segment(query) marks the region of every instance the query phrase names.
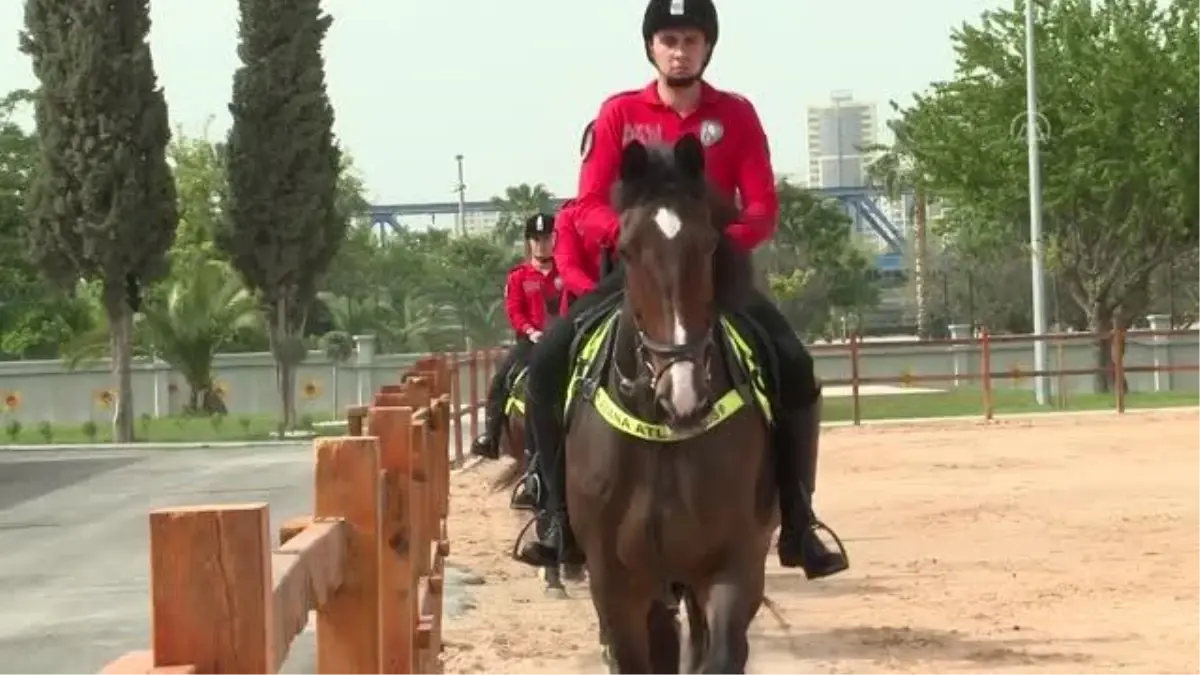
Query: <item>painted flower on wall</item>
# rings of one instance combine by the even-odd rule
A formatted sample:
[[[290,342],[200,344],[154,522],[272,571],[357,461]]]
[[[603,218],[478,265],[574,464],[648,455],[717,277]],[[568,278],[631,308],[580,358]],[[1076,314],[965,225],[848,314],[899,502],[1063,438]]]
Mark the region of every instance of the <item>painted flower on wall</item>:
[[[116,393],[110,389],[102,389],[97,391],[94,396],[96,404],[100,407],[106,409],[111,409],[116,401]]]
[[[6,412],[11,412],[17,410],[20,406],[22,401],[20,392],[14,390],[5,392],[0,402]]]
[[[313,400],[320,396],[322,389],[320,380],[308,379],[301,385],[301,392],[304,399],[309,400]]]
[[[1010,375],[1014,384],[1020,384],[1027,376],[1028,371],[1023,364],[1018,363],[1013,365],[1010,369]]]

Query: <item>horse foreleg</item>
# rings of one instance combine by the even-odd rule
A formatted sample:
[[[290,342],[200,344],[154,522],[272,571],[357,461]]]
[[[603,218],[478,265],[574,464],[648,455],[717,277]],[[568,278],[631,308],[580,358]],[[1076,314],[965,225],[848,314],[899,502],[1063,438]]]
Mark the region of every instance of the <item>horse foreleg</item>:
[[[568,597],[566,591],[562,578],[561,569],[559,566],[551,566],[542,568],[546,585],[545,593],[547,597],[558,599],[564,599]]]
[[[567,581],[576,582],[581,582],[585,581],[585,568],[583,565],[565,564],[562,567],[562,578]]]
[[[566,599],[568,596],[562,580],[561,566],[558,565],[540,568],[538,572],[539,578],[544,579],[546,585],[544,593],[546,597],[554,599]],[[550,519],[548,514],[543,512],[537,516],[536,530],[539,537],[544,538],[547,530],[550,526]]]
[[[683,673],[699,673],[709,649],[711,638],[706,613],[708,602],[708,589],[695,589],[688,587],[684,591],[682,600],[686,611],[688,624],[687,655]]]
[[[704,673],[744,673],[749,654],[748,637],[749,626],[762,603],[765,571],[760,565],[756,570],[751,567],[736,574],[723,574],[710,589],[706,612],[711,618],[709,647],[699,672]]]
[[[680,628],[675,604],[659,600],[650,604],[647,626],[649,637],[649,656],[652,666],[651,672],[676,674],[680,672]]]
[[[605,573],[589,570],[589,585],[600,628],[601,658],[612,673],[657,673],[651,660],[650,633],[648,629],[651,607],[651,595],[637,592],[620,579],[614,579],[612,583],[605,583]]]

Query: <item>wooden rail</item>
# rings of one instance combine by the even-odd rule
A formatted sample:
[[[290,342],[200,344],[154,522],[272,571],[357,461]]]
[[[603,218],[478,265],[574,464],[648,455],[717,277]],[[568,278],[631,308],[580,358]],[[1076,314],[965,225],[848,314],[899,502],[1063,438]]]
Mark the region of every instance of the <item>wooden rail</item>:
[[[486,403],[488,387],[498,365],[507,353],[507,348],[489,348],[457,354],[449,362],[451,388],[449,392],[452,409],[451,414],[453,437],[457,440],[454,451],[454,463],[461,466],[465,458],[464,437],[468,440],[476,438],[480,432],[478,411],[482,410]],[[467,431],[470,436],[464,434],[462,417],[469,416]],[[465,379],[467,392],[461,391]]]
[[[319,673],[441,673],[441,631],[445,562],[449,549],[446,521],[448,515],[451,366],[445,357],[428,357],[416,363],[399,385],[382,387],[369,407],[348,410],[349,436],[314,439],[314,514],[291,519],[280,528],[278,547],[272,550],[269,507],[264,503],[196,506],[158,510],[149,514],[152,630],[150,649],[126,654],[105,666],[103,673],[276,673],[286,658],[292,639],[307,626],[310,611],[316,610],[316,668]]]

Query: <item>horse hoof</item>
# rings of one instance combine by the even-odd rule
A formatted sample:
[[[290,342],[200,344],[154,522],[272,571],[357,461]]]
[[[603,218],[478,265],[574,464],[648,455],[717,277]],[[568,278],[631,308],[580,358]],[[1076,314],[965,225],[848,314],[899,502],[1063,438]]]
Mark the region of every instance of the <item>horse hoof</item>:
[[[601,648],[601,652],[600,656],[602,662],[607,669],[609,673],[616,673],[620,672],[617,667],[617,665],[610,646],[604,644]]]
[[[547,587],[544,592],[545,597],[549,599],[560,600],[568,599],[568,595],[566,589],[561,587]]]

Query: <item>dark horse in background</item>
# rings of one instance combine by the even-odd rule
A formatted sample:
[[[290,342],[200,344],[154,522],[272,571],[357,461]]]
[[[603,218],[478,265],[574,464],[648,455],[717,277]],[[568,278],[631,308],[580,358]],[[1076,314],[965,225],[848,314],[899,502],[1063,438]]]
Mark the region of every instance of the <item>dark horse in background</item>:
[[[544,492],[541,487],[542,481],[536,467],[530,466],[531,454],[528,449],[525,410],[525,366],[516,366],[508,376],[513,379],[509,388],[509,399],[504,403],[505,418],[499,443],[502,452],[514,461],[491,482],[494,490],[511,490],[510,505],[514,510],[532,510],[540,508]],[[586,577],[581,565],[563,565],[544,568],[545,591],[548,597],[564,599],[568,596],[562,580],[581,581]],[[538,534],[542,537],[544,529],[549,527],[549,514],[541,513],[530,524],[538,528]]]
[[[736,309],[752,284],[749,258],[730,249],[721,232],[738,214],[732,203],[706,183],[702,142],[689,134],[669,148],[632,142],[624,149],[614,201],[622,222],[618,251],[625,276],[623,300],[609,320],[605,344],[585,372],[581,359],[572,378],[565,451],[566,493],[571,522],[586,559],[591,592],[609,665],[622,673],[677,673],[680,667],[680,634],[675,607],[680,599],[686,607],[689,625],[688,672],[743,673],[749,652],[747,631],[764,599],[765,561],[778,522],[768,406],[754,395],[753,372],[739,367],[737,330],[728,318],[742,325]]]

